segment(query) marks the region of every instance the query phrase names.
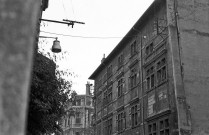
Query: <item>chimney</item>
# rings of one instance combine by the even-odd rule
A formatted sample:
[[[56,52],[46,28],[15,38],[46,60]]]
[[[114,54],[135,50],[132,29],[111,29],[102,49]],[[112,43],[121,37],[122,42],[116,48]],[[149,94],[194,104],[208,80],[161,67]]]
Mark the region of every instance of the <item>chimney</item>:
[[[91,95],[90,90],[90,89],[92,85],[93,84],[89,84],[91,83],[87,81],[86,88],[86,93],[87,97],[89,95]]]
[[[105,59],[105,54],[103,54],[103,59],[102,57],[101,63],[103,63]]]

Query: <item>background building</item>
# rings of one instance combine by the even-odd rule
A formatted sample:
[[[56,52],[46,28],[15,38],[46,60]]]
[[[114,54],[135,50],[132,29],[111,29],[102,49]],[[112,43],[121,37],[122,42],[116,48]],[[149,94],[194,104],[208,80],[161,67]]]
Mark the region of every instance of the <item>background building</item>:
[[[209,134],[209,105],[208,103],[209,99],[209,80],[209,52],[209,4],[207,0],[155,0],[151,6],[147,10],[126,35],[106,58],[104,58],[99,66],[89,78],[95,80],[95,135],[111,135],[115,134],[132,135],[175,135],[179,134],[184,135]]]
[[[76,95],[74,99],[70,102],[69,103],[66,109],[67,113],[67,115],[63,117],[62,122],[63,135],[92,135],[93,131],[92,122],[94,111],[93,105],[93,101],[92,97],[93,97],[91,90],[92,92],[93,86],[88,82],[87,81],[86,88],[86,94],[84,95]]]

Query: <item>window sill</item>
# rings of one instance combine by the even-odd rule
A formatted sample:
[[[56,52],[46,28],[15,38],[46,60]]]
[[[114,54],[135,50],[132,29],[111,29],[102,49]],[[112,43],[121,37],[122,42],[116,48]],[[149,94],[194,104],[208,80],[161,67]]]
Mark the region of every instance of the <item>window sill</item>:
[[[164,84],[169,80],[166,79],[157,84],[157,88],[158,87]]]
[[[147,93],[154,90],[156,87],[155,85],[154,87],[153,87],[150,89],[145,92]]]
[[[135,53],[130,56],[129,59],[131,59],[138,54],[137,53],[136,51]]]

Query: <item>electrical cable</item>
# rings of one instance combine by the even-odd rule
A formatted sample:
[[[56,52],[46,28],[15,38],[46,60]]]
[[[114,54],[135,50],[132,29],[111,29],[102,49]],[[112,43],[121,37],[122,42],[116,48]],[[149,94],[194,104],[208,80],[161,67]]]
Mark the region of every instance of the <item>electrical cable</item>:
[[[66,36],[70,37],[81,38],[90,38],[103,39],[117,38],[124,38],[122,37],[101,37],[91,36],[93,37],[87,36],[79,36],[73,35],[63,34],[50,32],[44,31],[40,31],[40,32],[54,35]],[[130,36],[133,37],[135,36]]]

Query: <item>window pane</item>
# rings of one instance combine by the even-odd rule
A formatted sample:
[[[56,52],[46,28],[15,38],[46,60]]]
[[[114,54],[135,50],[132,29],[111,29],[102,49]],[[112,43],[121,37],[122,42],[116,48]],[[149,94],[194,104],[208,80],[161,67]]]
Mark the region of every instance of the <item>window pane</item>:
[[[152,131],[152,125],[149,125],[148,128],[148,132],[151,133]]]
[[[151,88],[154,87],[154,75],[155,74],[151,75]]]
[[[165,127],[169,127],[169,120],[167,119],[165,119]]]
[[[153,123],[153,131],[156,131],[157,127],[156,128],[156,123]]]

